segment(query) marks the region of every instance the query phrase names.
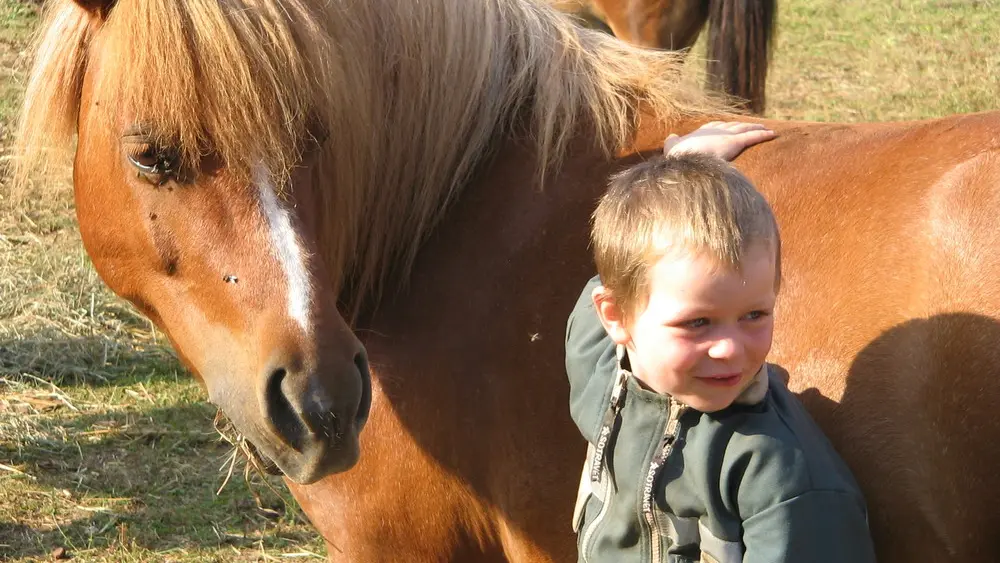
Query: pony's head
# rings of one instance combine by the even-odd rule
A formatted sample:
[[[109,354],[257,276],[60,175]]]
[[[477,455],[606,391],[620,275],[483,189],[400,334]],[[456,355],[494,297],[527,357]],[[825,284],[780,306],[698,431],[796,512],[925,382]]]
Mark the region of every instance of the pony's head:
[[[641,107],[655,114],[691,114],[707,108],[704,99],[678,77],[678,67],[670,56],[639,50],[599,34],[580,31],[547,6],[519,0],[400,2],[393,0],[54,0],[50,5],[27,90],[19,135],[22,170],[52,155],[45,147],[75,145],[74,188],[82,238],[99,274],[113,290],[133,303],[168,334],[175,348],[241,433],[293,480],[306,483],[351,466],[358,456],[358,435],[370,411],[371,385],[364,348],[347,323],[374,301],[386,282],[403,282],[422,242],[487,154],[514,136],[536,141],[541,173],[552,168],[581,125],[609,153],[629,145]]]
[[[306,107],[309,78],[301,60],[281,59],[299,40],[275,13],[242,20],[238,11],[224,14],[230,21],[216,21],[224,12],[206,2],[63,2],[51,6],[22,120],[21,142],[27,147],[75,133],[77,138],[73,175],[77,215],[85,247],[102,279],[163,329],[188,367],[202,380],[210,396],[257,449],[294,481],[306,483],[353,466],[359,455],[358,436],[368,417],[371,387],[365,350],[338,310],[333,282],[316,255],[317,202],[309,199],[312,166],[328,133]]]

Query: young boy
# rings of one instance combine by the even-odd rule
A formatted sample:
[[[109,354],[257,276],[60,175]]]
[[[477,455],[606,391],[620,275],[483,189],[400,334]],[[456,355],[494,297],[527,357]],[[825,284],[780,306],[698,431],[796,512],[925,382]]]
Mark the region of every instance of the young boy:
[[[744,124],[710,124],[722,137],[703,130],[682,139],[668,138],[669,153],[640,164],[614,177],[593,216],[592,243],[599,275],[586,286],[568,321],[566,348],[572,415],[589,445],[572,525],[578,534],[579,560],[585,562],[826,563],[866,563],[875,561],[864,500],[852,474],[802,406],[764,362],[772,342],[773,310],[780,283],[780,237],[769,205],[745,177],[722,160],[696,151],[732,158],[747,145],[773,136]]]

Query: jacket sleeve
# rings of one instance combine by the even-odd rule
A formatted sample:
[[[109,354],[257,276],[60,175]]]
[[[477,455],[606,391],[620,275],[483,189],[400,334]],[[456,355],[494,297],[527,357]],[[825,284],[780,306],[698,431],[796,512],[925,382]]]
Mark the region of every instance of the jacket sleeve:
[[[570,386],[570,413],[585,439],[594,444],[603,416],[609,402],[616,369],[615,346],[601,324],[593,305],[591,297],[594,288],[600,284],[599,278],[595,276],[586,285],[568,319],[566,339],[566,368]]]
[[[809,491],[763,510],[743,522],[745,551],[743,563],[787,563],[807,561],[813,563],[875,563],[874,548],[868,528],[865,510],[861,500],[855,495],[840,491],[815,491]]]

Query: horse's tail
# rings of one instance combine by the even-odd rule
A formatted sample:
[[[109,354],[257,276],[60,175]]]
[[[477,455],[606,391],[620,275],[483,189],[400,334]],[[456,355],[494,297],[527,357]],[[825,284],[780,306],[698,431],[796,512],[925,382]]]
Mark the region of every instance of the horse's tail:
[[[777,0],[710,0],[709,34],[708,39],[708,74],[709,86],[745,100],[747,108],[754,113],[762,113],[765,107],[765,85],[772,37],[777,8]]]

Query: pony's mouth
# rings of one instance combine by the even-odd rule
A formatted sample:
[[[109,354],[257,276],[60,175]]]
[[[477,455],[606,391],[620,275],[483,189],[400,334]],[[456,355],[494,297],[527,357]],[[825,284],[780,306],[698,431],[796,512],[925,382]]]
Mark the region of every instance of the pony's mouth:
[[[222,467],[230,476],[237,463],[243,464],[244,477],[254,474],[261,476],[281,476],[301,484],[309,484],[331,474],[345,471],[356,463],[360,453],[359,434],[366,424],[371,411],[372,397],[371,377],[367,369],[366,359],[361,355],[355,362],[359,369],[361,377],[361,386],[358,407],[349,423],[341,424],[330,409],[313,407],[312,411],[323,412],[324,416],[308,418],[312,424],[307,430],[303,423],[302,433],[308,440],[272,449],[267,442],[260,447],[250,439],[260,440],[259,436],[244,434],[230,416],[220,407],[217,411],[213,424],[217,432],[232,448],[227,464]],[[283,412],[294,412],[289,405]],[[285,436],[298,434],[284,431]],[[235,410],[236,421],[241,411]]]
[[[248,439],[240,432],[222,410],[218,408],[213,424],[218,434],[235,449],[232,455],[245,457],[245,472],[255,472],[261,475],[284,475],[276,463],[264,454]]]

